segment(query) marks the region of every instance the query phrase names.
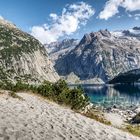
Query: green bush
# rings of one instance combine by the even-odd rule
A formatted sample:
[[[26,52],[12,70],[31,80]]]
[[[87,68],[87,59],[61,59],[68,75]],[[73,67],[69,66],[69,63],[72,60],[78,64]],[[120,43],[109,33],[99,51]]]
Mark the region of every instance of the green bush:
[[[85,95],[84,94],[83,90],[78,88],[74,88],[76,89],[72,89],[70,92],[70,98],[69,96],[70,101],[70,104],[73,110],[74,109],[80,109],[88,105],[88,101],[89,101],[88,97]]]
[[[19,91],[26,91],[30,90],[30,88],[29,84],[21,83],[23,82],[19,81],[15,84],[13,91],[16,91],[14,92]]]
[[[60,80],[53,84],[53,89],[55,93],[55,94],[59,96],[59,94],[60,94],[64,91],[62,90],[66,90],[69,89],[67,83],[63,80],[60,79]]]
[[[70,109],[78,110],[84,108],[87,104],[88,106],[89,101],[88,97],[84,94],[84,92],[81,87],[73,88],[75,89],[70,89],[67,84],[64,80],[60,80],[55,83],[51,83],[47,81],[45,81],[41,84],[37,86],[33,85],[26,84],[19,81],[15,84],[9,83],[11,82],[5,82],[7,83],[3,86],[4,88],[5,89],[10,90],[15,92],[20,91],[31,91],[35,93],[39,94],[45,97],[58,103],[59,104],[63,104],[68,106],[72,108]]]
[[[15,85],[12,83],[8,81],[4,81],[4,83],[1,83],[0,87],[3,89],[8,90],[14,91],[13,90]]]
[[[51,98],[52,95],[53,97],[53,87],[51,83],[47,81],[44,81],[44,83],[40,85],[36,88],[37,93],[41,94],[41,95],[46,97]]]
[[[72,89],[69,88],[67,84],[64,80],[59,80],[58,82],[54,84],[53,88],[54,88],[55,95],[57,96],[57,102],[60,104],[65,104],[71,107],[72,109],[76,109],[76,110],[80,109],[84,107],[89,103],[89,99],[88,98],[84,93],[84,92],[81,87],[76,88]]]

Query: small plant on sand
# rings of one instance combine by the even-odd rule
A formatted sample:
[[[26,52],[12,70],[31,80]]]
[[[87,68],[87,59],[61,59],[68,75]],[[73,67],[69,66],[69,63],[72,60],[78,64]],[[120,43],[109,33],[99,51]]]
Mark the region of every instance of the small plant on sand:
[[[100,112],[96,110],[91,109],[89,110],[85,113],[84,114],[85,116],[100,122],[107,125],[111,125],[111,122],[105,119],[104,115],[100,113]]]
[[[140,111],[138,114],[134,116],[131,120],[128,121],[129,124],[125,126],[124,130],[129,132],[132,133],[132,134],[140,137]]]
[[[9,91],[9,95],[13,98],[16,98],[22,100],[24,99],[15,93],[16,92],[11,91],[10,93]]]
[[[140,125],[128,125],[123,129],[126,131],[130,132],[132,134],[140,137]]]

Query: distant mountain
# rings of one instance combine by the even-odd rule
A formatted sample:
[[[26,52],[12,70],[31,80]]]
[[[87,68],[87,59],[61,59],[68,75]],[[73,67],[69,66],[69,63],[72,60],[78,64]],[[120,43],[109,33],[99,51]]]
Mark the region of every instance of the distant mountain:
[[[55,62],[55,60],[56,60],[64,55],[69,52],[77,46],[79,42],[79,40],[75,39],[64,39],[64,40],[56,42],[50,43],[51,44],[46,44],[45,47],[47,49],[47,53],[48,52],[51,59],[51,60]]]
[[[86,80],[98,78],[104,81],[105,82],[122,72],[128,71],[133,69],[140,68],[140,48],[139,31],[139,27],[136,27],[130,30],[129,29],[129,34],[124,31],[110,32],[107,30],[101,30],[97,32],[93,32],[89,34],[85,34],[78,45],[73,49],[66,54],[56,60],[55,64],[55,68],[58,73],[62,76],[66,77],[72,73],[79,77],[81,81],[82,80]],[[132,35],[133,32],[133,37]]]
[[[13,24],[5,20],[0,19],[0,81],[2,82],[6,80],[14,82],[18,80],[20,80],[28,82],[39,82],[43,80],[48,80],[53,82],[57,80],[59,77],[57,73],[55,71],[44,47],[40,42],[30,35],[20,30]]]
[[[122,32],[125,36],[136,37],[139,39],[140,39],[140,27],[134,27],[133,29],[127,30],[126,30]]]
[[[140,78],[140,69],[135,69],[122,73],[119,74],[112,79],[108,81],[109,84],[124,83],[131,83],[138,82],[138,81]]]

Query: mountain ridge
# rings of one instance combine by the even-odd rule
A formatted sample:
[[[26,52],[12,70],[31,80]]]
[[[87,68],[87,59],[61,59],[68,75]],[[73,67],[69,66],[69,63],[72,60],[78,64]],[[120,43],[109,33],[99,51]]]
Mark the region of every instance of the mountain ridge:
[[[82,80],[86,80],[95,78],[99,78],[105,82],[117,75],[123,71],[128,71],[133,69],[140,68],[140,46],[139,33],[138,35],[136,34],[132,36],[125,35],[123,32],[118,33],[120,34],[114,32],[110,32],[106,29],[107,30],[101,30],[97,32],[92,32],[88,34],[85,34],[77,46],[66,54],[59,58],[55,61],[55,68],[59,75],[62,76],[67,76],[71,73],[73,73],[77,76]],[[139,29],[137,26],[137,31],[138,33]],[[133,29],[129,31],[136,30],[136,28]]]
[[[49,44],[46,44],[44,45],[52,61],[55,63],[56,60],[69,52],[73,49],[78,45],[79,41],[78,39],[63,39],[65,40],[53,42]]]
[[[60,78],[59,77],[53,68],[52,62],[51,62],[47,53],[43,45],[36,39],[32,36],[27,33],[24,32],[19,29],[13,24],[5,20],[1,19],[0,22],[0,77],[2,82],[6,80],[13,82],[17,81],[18,80],[22,80],[28,82],[39,82],[45,80],[53,81],[53,82]]]

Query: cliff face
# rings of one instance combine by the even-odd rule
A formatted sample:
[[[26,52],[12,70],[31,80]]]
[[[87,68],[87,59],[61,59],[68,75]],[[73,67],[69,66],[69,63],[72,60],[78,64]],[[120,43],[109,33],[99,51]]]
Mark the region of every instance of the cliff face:
[[[47,52],[48,52],[51,59],[55,64],[55,61],[59,58],[60,58],[64,55],[65,55],[72,50],[78,45],[79,41],[80,40],[74,39],[64,39],[63,41],[59,41],[48,44],[45,45],[46,50],[47,48]]]
[[[140,67],[140,48],[139,31],[137,27],[137,31],[134,27],[132,31],[131,29],[127,35],[126,32],[110,32],[107,30],[101,30],[98,32],[93,32],[89,34],[84,35],[84,36],[80,42],[75,48],[65,55],[64,55],[60,58],[57,59],[55,64],[55,68],[60,75],[65,76],[69,75],[72,72],[79,77],[80,77],[81,80],[85,80],[95,78],[99,78],[103,80],[105,82],[122,72],[123,72],[138,68]]]
[[[58,74],[56,73],[48,56],[45,49],[41,43],[33,37],[26,33],[20,30],[14,25],[4,20],[0,20],[0,79],[1,81],[6,80],[14,81],[18,80],[22,80],[28,82],[39,82],[44,80],[48,80],[54,82],[59,78]]]

